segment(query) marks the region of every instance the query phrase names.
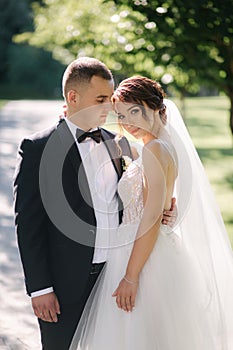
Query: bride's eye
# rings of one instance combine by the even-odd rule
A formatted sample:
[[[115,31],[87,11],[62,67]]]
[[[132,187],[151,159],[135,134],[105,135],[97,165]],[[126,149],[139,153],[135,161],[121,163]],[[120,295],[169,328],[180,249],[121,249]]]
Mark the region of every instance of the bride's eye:
[[[118,114],[118,119],[121,120],[125,119],[125,116],[121,114]]]
[[[130,114],[134,115],[138,114],[141,110],[141,109],[137,107],[132,109],[131,108]]]

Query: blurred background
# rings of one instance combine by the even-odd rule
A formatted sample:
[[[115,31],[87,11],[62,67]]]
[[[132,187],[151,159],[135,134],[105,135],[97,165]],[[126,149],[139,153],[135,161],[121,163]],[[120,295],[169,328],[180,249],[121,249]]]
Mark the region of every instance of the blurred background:
[[[159,81],[169,97],[178,105],[204,166],[216,196],[230,239],[233,245],[233,154],[232,147],[233,123],[233,0],[197,0],[190,2],[183,0],[117,0],[113,1],[99,0],[19,0],[0,0],[0,184],[0,241],[1,245],[0,260],[0,284],[6,291],[15,289],[4,314],[1,309],[2,318],[5,322],[9,312],[15,313],[16,308],[11,307],[14,298],[20,298],[22,291],[17,294],[17,289],[22,284],[22,273],[17,253],[12,212],[12,183],[18,142],[25,135],[41,129],[55,122],[62,110],[61,78],[65,68],[73,59],[82,56],[92,56],[101,60],[112,70],[117,85],[122,79],[135,74],[144,75]],[[26,299],[21,304],[20,314],[27,303]],[[0,347],[7,343],[7,339],[1,341],[0,331]],[[12,328],[12,317],[5,329]],[[14,284],[17,278],[19,282],[16,289]],[[0,296],[0,303],[6,299]],[[35,345],[27,345],[32,348],[36,349]]]

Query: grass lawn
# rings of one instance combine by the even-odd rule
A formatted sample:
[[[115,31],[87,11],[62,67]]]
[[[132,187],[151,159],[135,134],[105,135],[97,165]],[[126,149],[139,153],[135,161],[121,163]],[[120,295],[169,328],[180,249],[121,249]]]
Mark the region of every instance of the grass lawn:
[[[1,108],[9,101],[7,100],[1,100],[0,98],[0,108]]]
[[[222,213],[226,228],[233,247],[233,147],[233,139],[230,132],[229,126],[229,102],[227,98],[223,96],[222,97],[194,98],[187,98],[185,102],[185,121],[193,141],[205,168],[208,177],[212,186]],[[179,101],[175,101],[179,107]]]

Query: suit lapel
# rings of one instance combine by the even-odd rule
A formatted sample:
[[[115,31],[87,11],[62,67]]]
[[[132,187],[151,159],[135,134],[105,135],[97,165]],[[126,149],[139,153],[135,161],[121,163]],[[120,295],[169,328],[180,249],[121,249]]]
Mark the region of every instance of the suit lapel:
[[[92,199],[88,182],[86,174],[78,148],[72,135],[65,121],[61,120],[57,127],[57,132],[62,145],[65,152],[69,158],[78,177],[79,181],[79,185],[81,192],[83,195],[85,200],[92,206]],[[104,129],[101,129],[102,138],[104,142],[118,176],[118,181],[122,175],[122,170],[121,159],[119,156],[119,150],[114,139],[114,135],[108,132]]]
[[[104,142],[109,154],[114,167],[117,173],[118,177],[119,180],[122,175],[122,170],[121,161],[119,156],[119,150],[114,139],[114,135],[107,132],[106,130],[102,129],[101,130],[102,138]]]
[[[82,193],[84,198],[89,205],[93,206],[90,190],[87,178],[80,154],[77,146],[72,134],[71,133],[65,121],[63,120],[58,124],[57,128],[57,132],[64,149],[72,164],[75,172],[76,172],[81,193]]]

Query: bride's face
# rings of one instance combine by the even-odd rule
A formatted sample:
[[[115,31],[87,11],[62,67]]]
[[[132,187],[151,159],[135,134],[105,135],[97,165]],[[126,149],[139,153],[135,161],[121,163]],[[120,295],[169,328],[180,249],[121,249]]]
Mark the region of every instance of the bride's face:
[[[125,130],[133,136],[138,139],[143,139],[148,136],[152,136],[157,137],[154,135],[155,117],[156,111],[149,108],[145,105],[140,105],[132,103],[125,103],[120,101],[115,103],[115,110],[117,114],[118,120],[120,124]]]

